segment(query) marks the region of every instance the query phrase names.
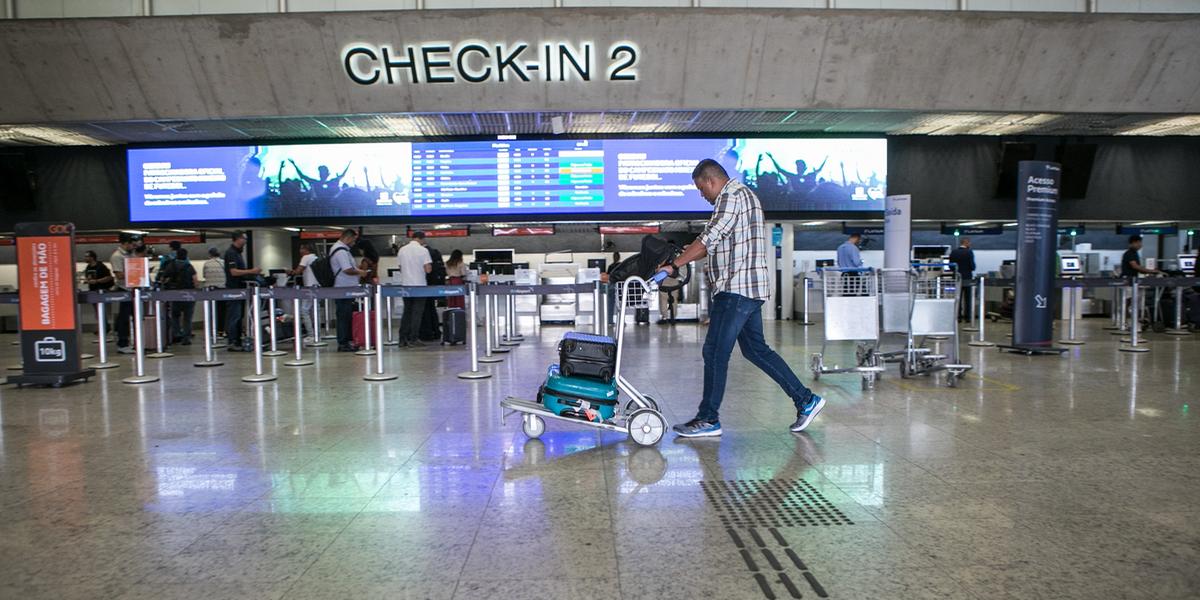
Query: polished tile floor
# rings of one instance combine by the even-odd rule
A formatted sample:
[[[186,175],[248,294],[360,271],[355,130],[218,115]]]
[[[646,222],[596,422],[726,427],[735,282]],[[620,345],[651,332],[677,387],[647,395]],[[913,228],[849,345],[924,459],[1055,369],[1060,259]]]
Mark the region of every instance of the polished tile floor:
[[[194,368],[197,345],[173,358],[147,361],[161,382],[128,386],[129,361],[85,384],[59,390],[0,387],[0,598],[289,598],[682,598],[1195,598],[1200,596],[1200,417],[1188,406],[1200,397],[1200,337],[1150,336],[1151,353],[1117,353],[1116,338],[1089,320],[1081,329],[1088,343],[1061,357],[1024,357],[964,346],[964,357],[977,368],[954,390],[925,377],[901,381],[893,367],[875,390],[863,392],[856,376],[825,376],[813,386],[830,404],[806,435],[789,434],[792,408],[766,377],[735,355],[723,417],[724,438],[683,442],[669,435],[658,447],[636,448],[621,435],[552,423],[541,441],[526,440],[515,418],[502,425],[498,401],[508,394],[533,396],[562,329],[544,329],[490,368],[495,377],[475,382],[454,377],[468,366],[463,348],[386,352],[386,366],[401,378],[379,385],[361,380],[372,359],[321,351],[315,367],[289,368],[273,358],[279,381],[251,386],[238,379],[251,371],[252,357],[228,354],[223,368]],[[671,423],[691,417],[701,387],[701,327],[639,327],[629,338],[626,374],[658,399]],[[775,480],[791,493],[757,501],[750,521],[724,525],[718,501],[701,490],[724,480]],[[798,370],[820,346],[821,328],[768,323],[768,338]],[[769,522],[788,508],[811,513],[820,498],[852,524],[789,526]],[[1,336],[0,366],[18,361],[12,336]],[[852,355],[852,348],[831,347],[832,363]]]

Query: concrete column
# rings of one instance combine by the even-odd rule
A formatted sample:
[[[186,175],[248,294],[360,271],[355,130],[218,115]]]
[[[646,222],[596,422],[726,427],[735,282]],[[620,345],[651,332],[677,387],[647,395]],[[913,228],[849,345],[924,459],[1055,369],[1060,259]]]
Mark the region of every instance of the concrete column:
[[[5,0],[5,12],[4,17],[8,19],[16,19],[16,0]]]
[[[142,0],[142,16],[153,16],[153,0]]]

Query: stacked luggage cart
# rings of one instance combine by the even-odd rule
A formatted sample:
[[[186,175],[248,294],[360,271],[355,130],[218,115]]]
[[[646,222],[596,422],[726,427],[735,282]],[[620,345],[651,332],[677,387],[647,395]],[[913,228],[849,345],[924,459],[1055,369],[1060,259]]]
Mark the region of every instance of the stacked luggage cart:
[[[872,389],[885,370],[885,363],[898,362],[901,378],[944,373],[945,384],[953,388],[972,366],[960,362],[958,319],[961,287],[957,274],[951,271],[915,267],[911,269],[822,269],[825,339],[820,353],[812,355],[811,368],[815,380],[826,374],[861,373],[863,389]],[[854,365],[845,367],[826,366],[827,343],[832,341],[853,341],[857,343]],[[901,349],[884,351],[879,342],[884,334],[903,334],[905,339]],[[927,339],[947,337],[949,347],[946,353],[937,353],[926,345]]]

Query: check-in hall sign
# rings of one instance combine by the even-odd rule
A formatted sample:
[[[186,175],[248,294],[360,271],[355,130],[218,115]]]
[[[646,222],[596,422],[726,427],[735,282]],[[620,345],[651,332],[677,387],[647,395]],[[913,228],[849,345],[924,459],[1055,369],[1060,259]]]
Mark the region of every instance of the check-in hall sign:
[[[629,41],[620,41],[604,46],[592,41],[495,42],[476,40],[457,42],[425,42],[413,45],[356,42],[344,46],[341,57],[345,75],[357,85],[452,84],[593,82],[597,81],[630,82],[637,80],[640,54],[637,44]]]
[[[79,328],[75,283],[75,264],[73,256],[73,223],[19,223],[16,228],[16,239],[19,293],[19,316],[24,374],[36,374],[77,373],[80,369]]]

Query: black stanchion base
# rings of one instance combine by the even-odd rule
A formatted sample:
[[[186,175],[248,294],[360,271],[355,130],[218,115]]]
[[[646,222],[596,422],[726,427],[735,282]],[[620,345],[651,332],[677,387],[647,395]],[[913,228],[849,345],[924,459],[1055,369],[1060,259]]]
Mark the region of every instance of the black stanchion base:
[[[1041,355],[1061,355],[1067,352],[1068,348],[1062,348],[1050,346],[1009,345],[1003,344],[999,344],[995,347],[1001,351],[1026,355],[1026,356]]]
[[[21,374],[7,377],[7,383],[14,384],[19,388],[27,385],[36,386],[41,386],[60,387],[87,380],[95,375],[95,369],[85,369],[74,373],[62,374]]]

